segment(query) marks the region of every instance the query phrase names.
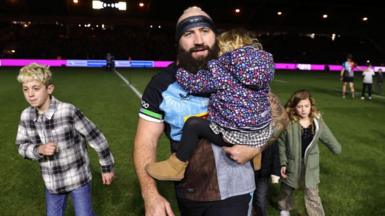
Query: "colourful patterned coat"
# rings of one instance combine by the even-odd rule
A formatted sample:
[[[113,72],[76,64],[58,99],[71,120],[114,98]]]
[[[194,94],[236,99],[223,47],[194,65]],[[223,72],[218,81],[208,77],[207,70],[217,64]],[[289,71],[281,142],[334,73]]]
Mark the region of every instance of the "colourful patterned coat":
[[[182,68],[178,69],[176,77],[179,84],[190,93],[211,93],[209,105],[209,120],[223,127],[231,129],[252,130],[260,129],[268,125],[271,121],[271,108],[268,100],[269,84],[272,80],[274,76],[274,63],[272,55],[265,51],[257,49],[251,46],[246,46],[230,52],[225,53],[217,59],[211,60],[208,64],[208,70],[201,70],[194,74],[188,72]]]

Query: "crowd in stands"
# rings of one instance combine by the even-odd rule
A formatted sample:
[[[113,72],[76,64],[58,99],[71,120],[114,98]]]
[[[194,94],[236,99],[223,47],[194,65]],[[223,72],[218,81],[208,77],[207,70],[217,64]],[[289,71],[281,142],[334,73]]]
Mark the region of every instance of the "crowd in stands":
[[[116,59],[149,59],[168,60],[175,55],[174,43],[173,39],[174,37],[172,33],[152,31],[151,29],[139,29],[123,27],[118,26],[105,28],[88,27],[71,25],[67,26],[55,25],[32,25],[27,27],[19,26],[13,26],[4,28],[0,28],[0,52],[0,58],[44,58],[81,59],[104,59],[107,52],[112,53]],[[9,51],[14,50],[14,52]]]
[[[156,26],[144,28],[119,25],[102,27],[101,25],[71,24],[39,24],[17,25],[10,23],[2,23],[0,27],[0,58],[45,58],[54,59],[58,58],[67,59],[104,59],[107,52],[113,53],[115,59],[154,60],[173,60],[176,52],[174,30],[170,28]],[[318,63],[333,64],[340,64],[349,53],[356,57],[358,62],[364,62],[369,59],[376,64],[383,62],[385,50],[372,38],[340,34],[333,34],[270,32],[258,33],[259,39],[267,51],[273,53],[276,62]]]

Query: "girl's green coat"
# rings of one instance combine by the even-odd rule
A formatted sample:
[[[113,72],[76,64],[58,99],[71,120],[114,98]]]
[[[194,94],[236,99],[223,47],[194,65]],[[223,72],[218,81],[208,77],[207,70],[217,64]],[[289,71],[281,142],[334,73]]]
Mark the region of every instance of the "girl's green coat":
[[[301,175],[302,158],[301,127],[299,123],[295,121],[291,121],[284,132],[283,132],[278,140],[280,155],[280,166],[286,166],[287,179],[281,178],[283,183],[294,188],[298,188]],[[318,142],[319,140],[327,146],[332,153],[337,154],[341,153],[341,146],[326,124],[321,117],[319,117],[314,119],[314,124],[316,128],[314,138],[306,149],[304,158],[305,174],[305,188],[314,187],[320,182],[319,173],[319,151]]]

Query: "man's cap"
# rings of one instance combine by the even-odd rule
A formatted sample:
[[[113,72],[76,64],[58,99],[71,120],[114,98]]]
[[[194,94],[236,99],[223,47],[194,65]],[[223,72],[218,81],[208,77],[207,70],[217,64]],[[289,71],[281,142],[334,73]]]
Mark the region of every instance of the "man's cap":
[[[177,22],[176,29],[176,40],[178,41],[182,34],[188,30],[195,27],[207,27],[214,31],[215,32],[216,31],[214,23],[210,16],[200,8],[196,6],[194,6],[186,9],[183,13],[179,18]]]

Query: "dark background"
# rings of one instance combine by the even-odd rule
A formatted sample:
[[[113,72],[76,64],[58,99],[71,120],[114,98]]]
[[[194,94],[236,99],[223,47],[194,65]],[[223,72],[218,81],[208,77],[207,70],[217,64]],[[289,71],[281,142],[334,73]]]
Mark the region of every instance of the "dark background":
[[[265,49],[273,53],[276,61],[285,62],[316,63],[340,63],[348,54],[352,54],[356,61],[361,62],[371,61],[376,64],[384,64],[385,54],[385,34],[381,27],[385,20],[382,14],[385,8],[380,6],[381,1],[368,0],[364,1],[344,0],[223,0],[189,1],[173,0],[127,1],[127,11],[119,11],[114,9],[92,10],[91,6],[92,0],[78,0],[77,5],[71,0],[1,0],[0,5],[0,58],[104,58],[107,52],[112,52],[116,59],[150,59],[173,60],[175,55],[175,42],[174,37],[176,20],[186,7],[194,5],[202,7],[214,20],[217,26],[221,30],[238,27],[243,27],[257,32]],[[322,19],[322,14],[328,14],[328,19]],[[242,11],[238,14],[233,11],[237,8]],[[368,17],[368,22],[362,21],[362,17]],[[143,2],[145,6],[139,7],[138,2]],[[282,16],[277,15],[278,10],[282,12]],[[335,39],[331,40],[334,33]]]

